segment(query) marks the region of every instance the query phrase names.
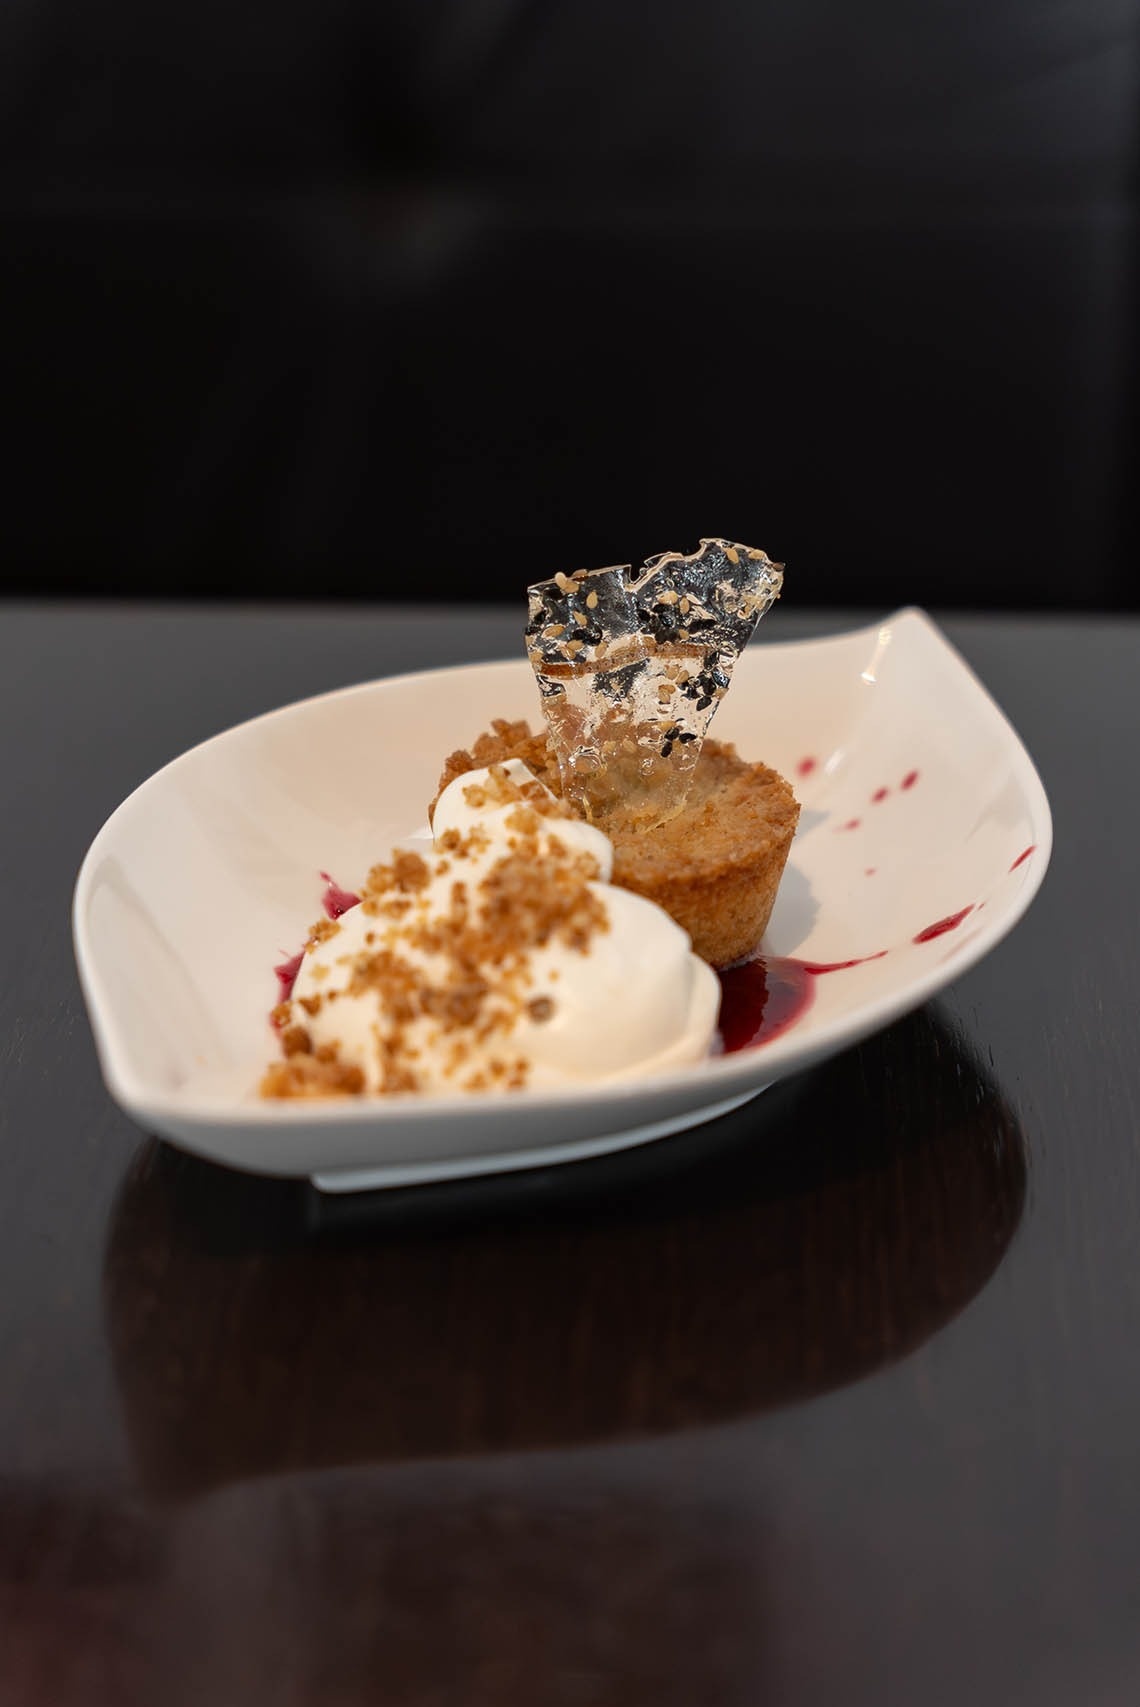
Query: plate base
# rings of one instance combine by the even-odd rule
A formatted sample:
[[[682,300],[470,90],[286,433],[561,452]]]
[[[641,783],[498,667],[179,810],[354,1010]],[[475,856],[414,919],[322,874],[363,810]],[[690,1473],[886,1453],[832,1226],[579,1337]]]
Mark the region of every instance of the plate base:
[[[744,1105],[769,1087],[761,1085],[731,1098],[662,1121],[595,1138],[541,1148],[420,1163],[399,1163],[376,1169],[336,1171],[311,1175],[313,1185],[325,1193],[347,1193],[404,1187],[542,1167],[585,1160],[663,1138],[709,1122]]]

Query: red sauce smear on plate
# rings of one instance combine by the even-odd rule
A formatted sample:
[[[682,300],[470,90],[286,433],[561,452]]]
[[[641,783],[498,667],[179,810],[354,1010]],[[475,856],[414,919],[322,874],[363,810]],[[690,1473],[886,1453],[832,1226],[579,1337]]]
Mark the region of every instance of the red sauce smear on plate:
[[[1036,844],[1031,844],[1014,860],[1009,869],[1011,872],[1023,864],[1036,850]]]
[[[813,773],[817,766],[817,761],[814,757],[808,756],[800,760],[796,766],[797,774],[802,777],[806,777]]]
[[[885,787],[880,786],[871,797],[872,803],[879,803],[888,797],[889,790]]]
[[[916,770],[910,770],[903,778],[900,784],[901,790],[910,790],[918,780],[920,773]]]
[[[278,981],[278,1002],[283,1003],[290,999],[304,956],[303,950],[274,967],[274,973]]]
[[[884,949],[873,954],[831,963],[799,962],[805,973],[814,977],[846,970],[885,957],[888,951]]]
[[[808,962],[788,957],[761,956],[718,972],[722,992],[719,1025],[724,1053],[733,1053],[771,1041],[787,1032],[810,1007],[815,995],[815,981],[819,976],[845,970],[885,956],[886,949],[872,955],[831,963]]]
[[[360,896],[346,890],[339,886],[327,872],[321,871],[320,876],[327,886],[323,898],[323,906],[328,917],[334,921],[360,903]]]
[[[957,928],[969,914],[975,910],[974,905],[970,904],[957,912],[936,921],[917,934],[913,940],[917,945],[937,938]]]
[[[319,875],[326,885],[322,903],[327,916],[334,921],[360,903],[361,897],[344,889],[326,872],[322,871]],[[304,956],[303,949],[273,968],[278,984],[278,1004],[290,1000]]]

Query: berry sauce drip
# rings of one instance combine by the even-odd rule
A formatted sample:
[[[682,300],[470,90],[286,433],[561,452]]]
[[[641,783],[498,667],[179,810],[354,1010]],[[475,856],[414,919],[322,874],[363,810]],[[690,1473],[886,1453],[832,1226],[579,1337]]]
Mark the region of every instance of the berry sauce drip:
[[[815,770],[817,766],[817,760],[811,756],[806,756],[797,763],[796,770],[798,775],[802,777],[806,777],[812,774]]]
[[[1036,850],[1036,844],[1031,844],[1020,853],[1017,858],[1013,861],[1009,869],[1011,872],[1021,866]]]
[[[918,780],[920,773],[916,770],[910,770],[903,778],[899,786],[904,791],[910,790]]]
[[[290,1000],[305,952],[302,950],[273,969],[278,982],[278,1002],[282,1003]]]
[[[808,962],[788,957],[762,956],[718,972],[722,992],[719,1026],[724,1053],[732,1053],[772,1041],[788,1031],[812,1005],[818,976],[845,970],[885,956],[886,949],[873,955],[832,963]]]
[[[724,1053],[733,1053],[770,1041],[787,1032],[808,1009],[814,997],[815,983],[799,961],[774,957],[758,957],[745,963],[720,971],[721,997],[719,1027]]]
[[[869,955],[830,963],[799,962],[805,972],[813,977],[845,970],[883,958],[889,952],[885,949]]]
[[[327,915],[333,922],[360,903],[361,897],[340,887],[327,872],[321,871],[319,875],[327,886],[321,902]],[[304,956],[303,949],[273,968],[278,982],[278,1004],[290,1000]]]
[[[323,907],[328,917],[334,921],[360,903],[360,896],[346,890],[339,886],[327,872],[321,871],[320,876],[327,886],[323,898]]]
[[[918,945],[937,938],[957,928],[975,908],[970,904],[957,912],[936,921],[918,933],[913,940]]]

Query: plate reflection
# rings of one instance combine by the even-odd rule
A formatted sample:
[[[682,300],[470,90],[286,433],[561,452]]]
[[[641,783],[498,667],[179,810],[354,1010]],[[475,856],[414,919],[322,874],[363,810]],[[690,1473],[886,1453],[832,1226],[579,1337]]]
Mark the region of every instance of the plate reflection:
[[[137,1469],[150,1491],[174,1496],[279,1471],[599,1442],[718,1423],[824,1392],[903,1356],[947,1323],[992,1276],[1018,1224],[1027,1186],[1023,1138],[1012,1108],[935,1008],[926,1008],[864,1044],[705,1128],[586,1164],[357,1198],[324,1199],[306,1184],[243,1177],[153,1143],[143,1150],[115,1208],[104,1270],[108,1329]]]

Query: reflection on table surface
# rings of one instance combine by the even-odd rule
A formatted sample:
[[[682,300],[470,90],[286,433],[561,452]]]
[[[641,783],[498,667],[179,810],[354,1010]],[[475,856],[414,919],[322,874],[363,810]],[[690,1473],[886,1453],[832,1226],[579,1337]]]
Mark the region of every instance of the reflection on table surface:
[[[269,1473],[614,1441],[727,1421],[848,1383],[905,1354],[948,1322],[992,1276],[1019,1222],[1027,1182],[1022,1134],[1000,1091],[932,1007],[706,1128],[591,1163],[354,1199],[324,1199],[305,1183],[251,1179],[150,1144],[127,1179],[114,1213],[104,1269],[108,1330],[138,1475],[153,1495],[179,1496]]]

